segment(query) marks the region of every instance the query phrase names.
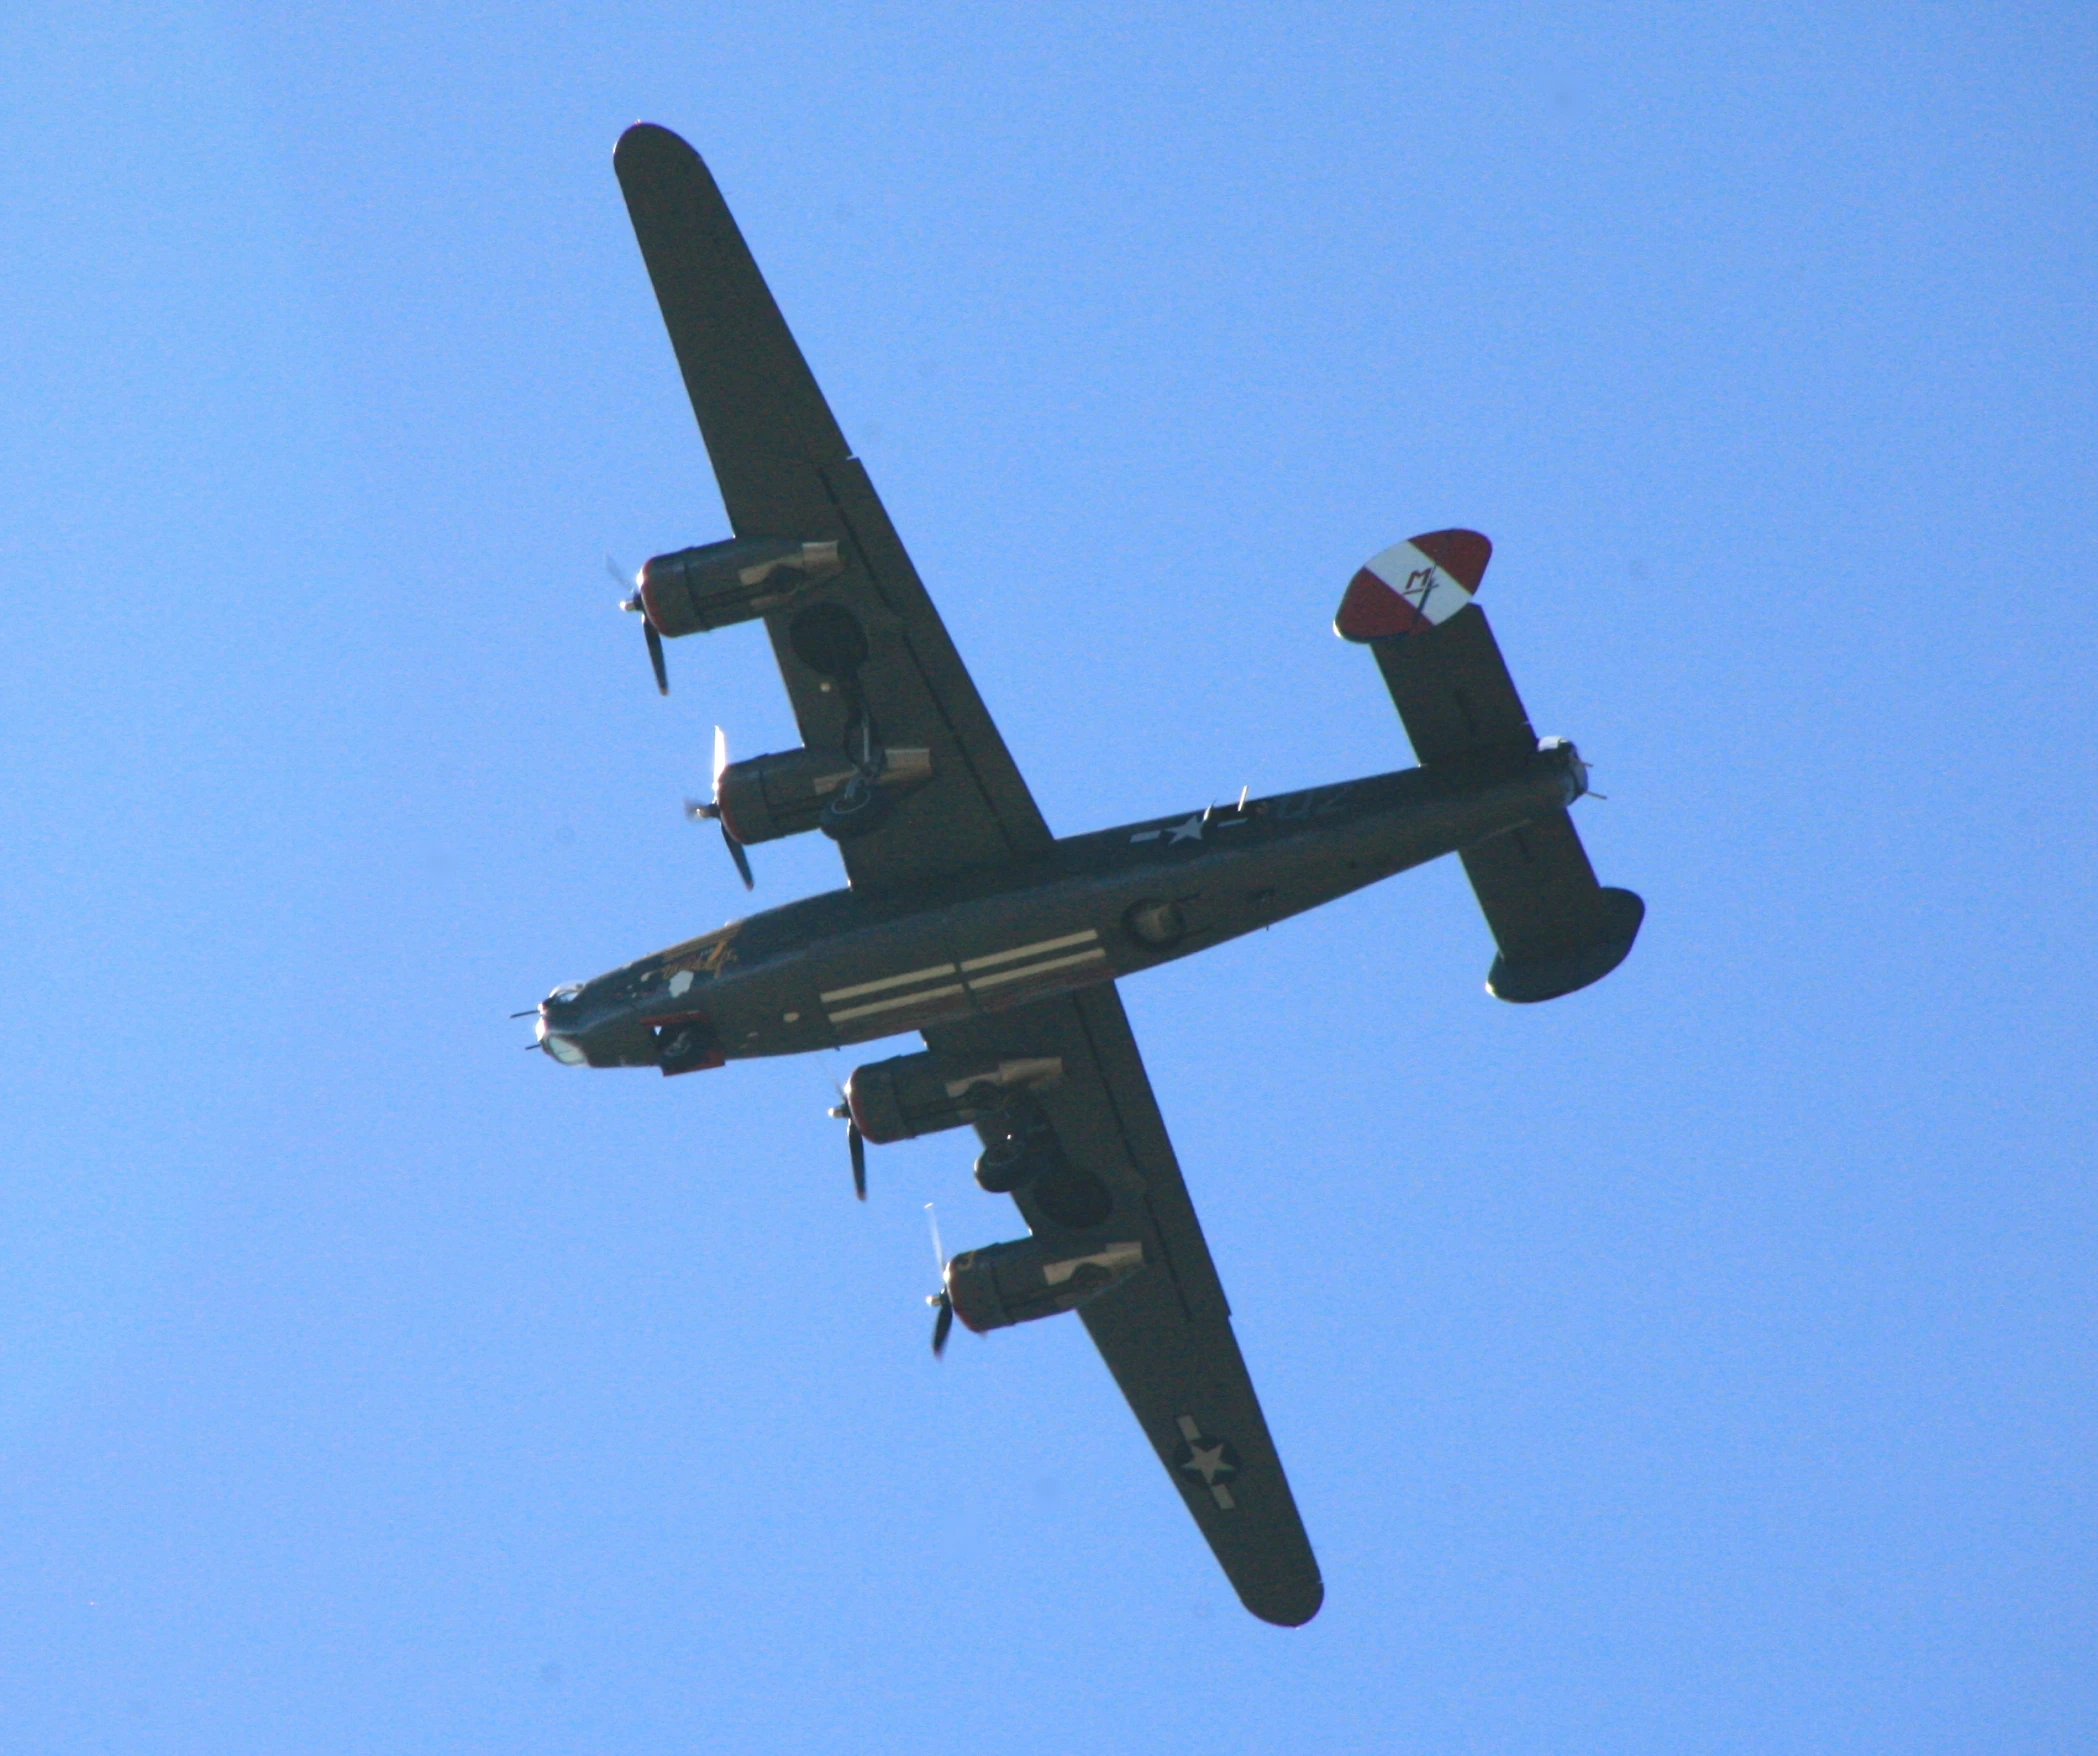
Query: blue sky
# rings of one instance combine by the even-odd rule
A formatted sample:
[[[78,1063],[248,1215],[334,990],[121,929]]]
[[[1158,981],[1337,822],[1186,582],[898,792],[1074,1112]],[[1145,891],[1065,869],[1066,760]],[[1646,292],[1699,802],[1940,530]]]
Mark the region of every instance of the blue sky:
[[[0,692],[0,897],[14,996],[0,1153],[0,1741],[25,1752],[547,1752],[1081,1747],[1218,1751],[2071,1751],[2094,1739],[2092,943],[2098,28],[2080,8],[662,8],[66,7],[0,19],[8,688]],[[951,1136],[878,1151],[861,1209],[826,1105],[850,1055],[667,1080],[557,1069],[506,1013],[749,906],[717,846],[679,819],[721,722],[744,753],[794,741],[783,693],[753,629],[678,642],[665,703],[602,567],[727,534],[609,167],[616,134],[647,116],[705,153],[1052,825],[1062,833],[1408,761],[1375,669],[1326,626],[1350,571],[1396,537],[1461,523],[1496,540],[1482,598],[1540,729],[1577,736],[1607,797],[1578,813],[1598,869],[1650,905],[1633,958],[1599,988],[1535,1010],[1487,999],[1488,934],[1449,863],[1127,985],[1125,995],[1329,1585],[1320,1619],[1286,1634],[1240,1612],[1075,1323],[1052,1322],[925,1354],[928,1199],[955,1248],[1012,1234]],[[816,838],[757,850],[761,906],[840,881]]]

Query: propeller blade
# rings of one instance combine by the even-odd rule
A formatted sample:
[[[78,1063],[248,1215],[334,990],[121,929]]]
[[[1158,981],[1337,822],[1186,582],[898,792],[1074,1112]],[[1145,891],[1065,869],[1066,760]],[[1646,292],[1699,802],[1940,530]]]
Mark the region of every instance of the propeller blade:
[[[935,1300],[937,1312],[932,1340],[932,1350],[936,1360],[941,1358],[952,1328],[954,1314],[951,1299],[944,1290]]]
[[[644,634],[659,693],[665,696],[669,693],[667,670],[661,637],[653,623],[648,620],[644,609],[643,614]]]
[[[935,1359],[941,1358],[953,1324],[952,1299],[946,1288],[946,1261],[934,1204],[928,1201],[924,1206],[928,1217],[941,1291],[926,1300],[937,1311],[932,1343]]]
[[[754,876],[746,853],[742,846],[729,831],[724,821],[721,825],[722,837],[747,891],[754,889]]]
[[[865,1202],[867,1194],[865,1140],[855,1121],[848,1119],[848,1146],[855,1189],[858,1199]]]
[[[630,594],[619,603],[623,611],[640,614],[643,618],[644,634],[659,692],[667,696],[669,689],[666,665],[660,634],[648,617],[641,589],[641,577],[637,574],[631,584]],[[623,585],[628,583],[611,554],[605,555],[605,565],[608,575]]]
[[[723,837],[747,891],[754,888],[754,877],[745,851],[730,831],[720,807],[721,778],[729,763],[728,741],[725,730],[719,725],[715,728],[712,771],[714,795],[712,804],[694,814],[711,817],[720,822]]]

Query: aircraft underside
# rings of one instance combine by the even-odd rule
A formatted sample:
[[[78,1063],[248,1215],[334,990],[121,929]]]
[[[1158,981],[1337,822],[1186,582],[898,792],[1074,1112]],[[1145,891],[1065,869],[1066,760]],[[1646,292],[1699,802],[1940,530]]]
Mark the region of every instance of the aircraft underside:
[[[979,1332],[1076,1311],[1241,1602],[1265,1621],[1296,1626],[1318,1613],[1324,1585],[1232,1327],[1221,1283],[1120,1002],[1116,980],[1208,948],[1447,853],[1459,854],[1497,946],[1487,990],[1504,1001],[1540,1002],[1588,985],[1624,960],[1644,913],[1636,895],[1599,886],[1568,813],[1587,777],[1571,743],[1537,739],[1476,598],[1492,546],[1476,531],[1436,530],[1381,550],[1349,581],[1333,626],[1376,660],[1420,767],[1060,840],[1050,834],[860,461],[852,455],[707,168],[678,136],[644,123],[621,137],[614,164],[734,534],[648,561],[622,607],[639,616],[658,689],[670,689],[665,641],[756,620],[764,625],[803,743],[735,763],[717,732],[712,797],[691,812],[716,826],[746,886],[756,879],[749,850],[785,836],[820,832],[836,843],[850,887],[771,909],[551,994],[537,1011],[540,1045],[570,1065],[654,1067],[669,1075],[919,1032],[925,1047],[857,1067],[839,1105],[856,1190],[865,1199],[867,1146],[966,1127],[977,1137],[976,1184],[1016,1206],[1028,1235],[943,1259],[933,1351],[956,1320]]]

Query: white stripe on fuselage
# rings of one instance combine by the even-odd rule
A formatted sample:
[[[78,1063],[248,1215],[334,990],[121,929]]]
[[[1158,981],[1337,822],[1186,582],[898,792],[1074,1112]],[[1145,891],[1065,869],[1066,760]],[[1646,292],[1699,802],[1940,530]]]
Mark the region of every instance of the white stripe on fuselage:
[[[1104,961],[1107,952],[1096,947],[1086,951],[984,976],[972,978],[968,985],[973,993],[1003,984],[1094,961]]]
[[[1099,936],[1096,929],[1087,929],[1081,932],[963,961],[959,968],[965,973],[986,968],[1037,954],[1045,954],[1096,941]]]
[[[917,982],[956,974],[956,966],[952,963],[944,963],[904,974],[884,978],[821,993],[818,998],[826,1004],[882,991]]]
[[[962,995],[964,991],[962,984],[956,983],[932,989],[894,997],[827,1013],[829,1022],[836,1024],[886,1011],[899,1009],[923,1003]]]
[[[982,991],[1106,959],[1107,952],[1098,945],[1099,930],[1088,929],[965,960],[958,964],[946,963],[822,992],[819,997],[828,1009],[838,1002],[876,995],[884,996],[826,1012],[833,1025]],[[916,985],[929,982],[942,984],[925,989]],[[962,974],[964,981],[941,980]],[[890,993],[901,988],[917,989],[907,993]]]

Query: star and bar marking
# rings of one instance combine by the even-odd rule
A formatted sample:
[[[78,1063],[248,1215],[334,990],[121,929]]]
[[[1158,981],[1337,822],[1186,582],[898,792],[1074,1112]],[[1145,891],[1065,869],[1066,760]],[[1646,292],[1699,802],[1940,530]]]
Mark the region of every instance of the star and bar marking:
[[[1133,833],[1130,838],[1131,844],[1162,841],[1167,847],[1184,842],[1199,842],[1203,840],[1205,826],[1212,822],[1212,812],[1195,812],[1182,822]],[[1233,827],[1249,820],[1242,816],[1228,815],[1216,819],[1217,827]]]
[[[1172,1457],[1175,1471],[1198,1475],[1219,1510],[1233,1510],[1236,1503],[1227,1483],[1239,1474],[1240,1466],[1236,1452],[1226,1439],[1205,1439],[1194,1417],[1182,1414],[1176,1424],[1183,1440]]]
[[[1183,822],[1133,834],[1130,839],[1133,844],[1164,839],[1167,845],[1188,841],[1200,841],[1203,835],[1204,813],[1193,813]]]

